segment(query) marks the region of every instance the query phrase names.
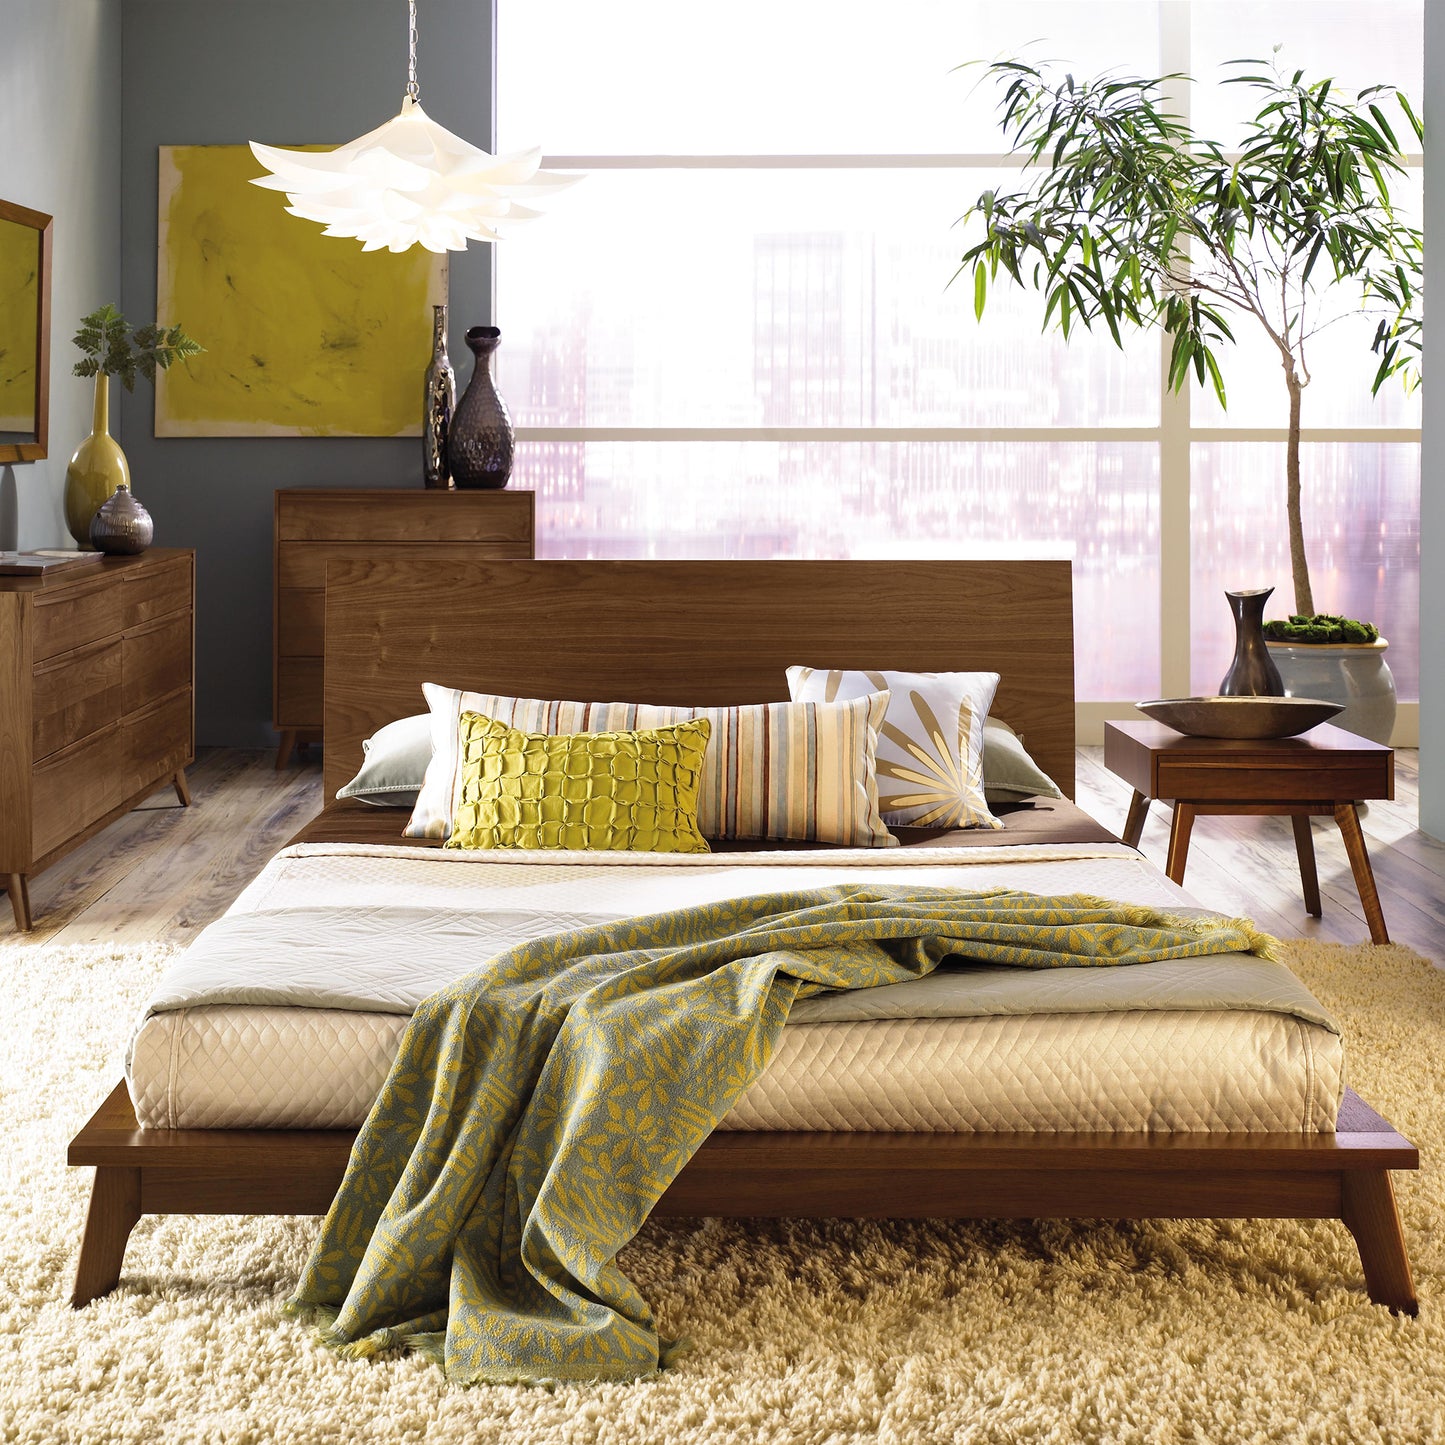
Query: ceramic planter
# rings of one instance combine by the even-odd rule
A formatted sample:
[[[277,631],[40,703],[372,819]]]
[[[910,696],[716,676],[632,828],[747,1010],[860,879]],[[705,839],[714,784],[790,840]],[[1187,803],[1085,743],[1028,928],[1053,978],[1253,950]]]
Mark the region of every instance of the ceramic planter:
[[[1336,726],[1379,743],[1389,743],[1396,711],[1396,694],[1393,676],[1384,656],[1389,644],[1383,637],[1374,643],[1341,643],[1307,644],[1269,641],[1268,650],[1283,678],[1286,696],[1317,698],[1343,703],[1345,709],[1331,721]]]

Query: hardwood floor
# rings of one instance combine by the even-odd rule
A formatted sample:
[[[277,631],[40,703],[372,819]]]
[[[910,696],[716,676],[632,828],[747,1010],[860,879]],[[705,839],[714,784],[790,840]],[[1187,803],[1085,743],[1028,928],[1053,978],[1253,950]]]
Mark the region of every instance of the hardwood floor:
[[[190,775],[194,807],[182,809],[167,788],[75,851],[30,884],[36,929],[22,939],[11,931],[8,900],[0,904],[0,942],[9,947],[156,940],[184,943],[225,909],[273,853],[322,807],[321,768],[317,757],[276,773],[273,753],[227,749],[203,749]],[[1364,942],[1368,934],[1339,832],[1332,821],[1314,820],[1313,829],[1324,915],[1317,921],[1304,914],[1291,826],[1287,819],[1206,817],[1194,829],[1185,884],[1202,905],[1247,917],[1277,935]],[[1397,752],[1397,799],[1370,805],[1362,819],[1390,937],[1445,965],[1445,845],[1417,831],[1417,752]],[[1078,802],[1116,833],[1122,829],[1131,790],[1103,767],[1101,747],[1078,751]],[[1152,806],[1140,846],[1162,869],[1168,839],[1168,809]]]

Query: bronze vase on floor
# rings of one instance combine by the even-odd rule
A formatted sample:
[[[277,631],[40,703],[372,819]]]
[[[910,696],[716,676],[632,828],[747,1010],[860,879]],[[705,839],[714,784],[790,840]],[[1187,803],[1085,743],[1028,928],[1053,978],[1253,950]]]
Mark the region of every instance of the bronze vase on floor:
[[[459,488],[505,488],[510,477],[514,453],[514,433],[508,409],[496,389],[491,373],[491,359],[500,341],[500,330],[494,327],[473,326],[466,333],[466,341],[475,358],[473,375],[453,417],[448,441],[447,454],[453,484]]]
[[[1221,696],[1285,696],[1283,681],[1266,645],[1263,633],[1263,614],[1265,605],[1274,589],[1270,588],[1226,592],[1235,621],[1236,643],[1233,661],[1218,690]]]

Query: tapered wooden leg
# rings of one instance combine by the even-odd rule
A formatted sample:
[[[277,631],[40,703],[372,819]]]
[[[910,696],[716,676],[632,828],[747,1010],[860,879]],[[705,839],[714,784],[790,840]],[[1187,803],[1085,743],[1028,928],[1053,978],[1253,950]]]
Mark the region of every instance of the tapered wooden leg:
[[[1195,816],[1195,807],[1191,803],[1175,802],[1166,866],[1166,874],[1174,882],[1182,884],[1185,872],[1190,836]]]
[[[1136,789],[1130,803],[1122,837],[1124,842],[1132,847],[1138,847],[1147,815],[1150,800]]]
[[[183,769],[177,769],[174,775],[173,783],[177,797],[181,805],[187,807],[191,806],[191,796],[187,779]]]
[[[283,729],[280,735],[275,766],[277,771],[281,771],[286,767],[295,748],[297,740],[297,732],[293,729]]]
[[[1342,1218],[1355,1238],[1363,1267],[1370,1301],[1387,1306],[1393,1312],[1414,1316],[1418,1314],[1418,1303],[1390,1176],[1387,1171],[1348,1171],[1342,1174]]]
[[[1370,929],[1371,941],[1376,944],[1389,943],[1389,937],[1356,808],[1353,803],[1338,803],[1334,809],[1334,814],[1341,831],[1366,920]]]
[[[96,1169],[71,1301],[76,1309],[112,1291],[118,1283],[129,1234],[141,1216],[141,1171],[137,1168],[101,1166]]]
[[[1292,822],[1306,909],[1309,915],[1317,918],[1322,916],[1322,907],[1318,883],[1315,854],[1312,841],[1311,822],[1309,816],[1296,814],[1292,816]]]
[[[31,908],[28,893],[28,880],[25,874],[19,873],[6,874],[6,887],[11,903],[16,929],[22,932],[30,932],[33,926]]]

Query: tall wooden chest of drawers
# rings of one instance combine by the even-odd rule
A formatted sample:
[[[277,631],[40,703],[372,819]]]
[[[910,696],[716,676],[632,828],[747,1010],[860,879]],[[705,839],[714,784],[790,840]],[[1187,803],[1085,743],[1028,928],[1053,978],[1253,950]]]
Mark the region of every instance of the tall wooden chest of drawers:
[[[345,559],[462,560],[531,559],[534,545],[534,494],[529,491],[493,490],[452,491],[414,488],[406,490],[278,490],[275,495],[274,570],[273,724],[281,735],[276,767],[283,767],[295,745],[322,738],[322,650],[326,562]]]
[[[31,927],[27,880],[166,782],[172,782],[182,803],[190,802],[183,769],[194,760],[194,552],[156,548],[137,557],[111,558],[93,566],[64,569],[41,577],[0,577],[0,883],[7,887],[17,928]]]

